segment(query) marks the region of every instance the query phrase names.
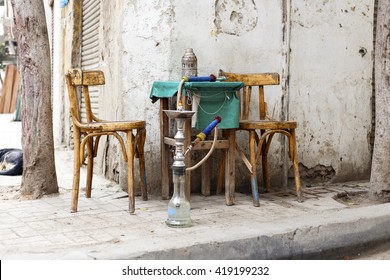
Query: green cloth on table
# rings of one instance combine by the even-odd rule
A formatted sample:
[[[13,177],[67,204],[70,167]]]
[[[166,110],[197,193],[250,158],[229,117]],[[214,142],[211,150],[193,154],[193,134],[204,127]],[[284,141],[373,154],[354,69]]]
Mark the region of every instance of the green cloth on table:
[[[177,92],[178,90],[179,82],[167,81],[155,81],[153,84],[152,89],[150,94],[150,98],[156,97],[159,98],[170,98],[174,96]]]
[[[242,82],[186,82],[183,86],[183,90],[182,94],[192,98],[192,102],[198,102],[196,128],[202,130],[211,122],[214,120],[215,116],[221,116],[221,122],[218,127],[222,129],[235,128],[239,128],[239,100],[235,92],[244,86]],[[167,98],[172,97],[177,93],[179,82],[163,81],[156,81],[153,85],[150,98]]]

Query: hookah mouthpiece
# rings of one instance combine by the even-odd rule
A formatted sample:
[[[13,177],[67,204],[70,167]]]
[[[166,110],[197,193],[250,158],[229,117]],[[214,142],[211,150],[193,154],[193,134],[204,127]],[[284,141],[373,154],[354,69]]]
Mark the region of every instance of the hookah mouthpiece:
[[[216,116],[212,122],[201,132],[198,135],[197,133],[197,138],[193,141],[191,145],[189,145],[185,153],[183,154],[186,155],[187,153],[187,152],[191,151],[193,147],[201,141],[204,141],[206,138],[217,125],[221,122],[221,118],[220,116]]]
[[[216,126],[220,121],[221,123],[221,118],[220,116],[216,116],[212,122],[200,133],[197,136],[197,140],[199,137],[201,141],[205,140],[205,139]]]

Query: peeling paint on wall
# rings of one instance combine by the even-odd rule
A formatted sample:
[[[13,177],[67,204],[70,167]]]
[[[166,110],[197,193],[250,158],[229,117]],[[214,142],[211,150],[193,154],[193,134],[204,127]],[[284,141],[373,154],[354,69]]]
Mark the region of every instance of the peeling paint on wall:
[[[301,163],[299,163],[299,169],[301,178],[305,183],[311,185],[309,184],[323,183],[330,182],[336,174],[336,173],[335,169],[331,166],[327,166],[320,164],[317,165],[313,167],[309,168]],[[293,174],[293,170],[290,170],[289,174]]]
[[[256,27],[258,20],[258,14],[256,5],[254,0],[235,0],[231,1],[225,0],[216,0],[215,5],[215,17],[214,22],[216,30],[215,29],[215,34],[223,33],[233,35],[240,36],[252,30]]]

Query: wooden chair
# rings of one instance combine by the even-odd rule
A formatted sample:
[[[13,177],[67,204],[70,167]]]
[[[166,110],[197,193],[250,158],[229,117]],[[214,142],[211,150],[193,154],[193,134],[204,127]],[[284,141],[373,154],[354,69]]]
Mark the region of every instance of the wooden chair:
[[[277,133],[283,134],[288,138],[289,144],[289,157],[293,164],[297,197],[298,201],[302,201],[302,195],[300,177],[299,173],[295,130],[298,123],[291,121],[279,121],[274,119],[267,115],[267,106],[264,96],[264,86],[273,85],[279,85],[279,75],[276,73],[246,74],[230,73],[219,70],[219,76],[227,77],[227,81],[240,81],[244,82],[244,87],[239,93],[241,109],[240,115],[239,130],[244,130],[249,132],[249,161],[236,142],[236,150],[245,163],[251,174],[251,184],[254,206],[259,206],[259,199],[257,177],[256,173],[257,162],[261,157],[263,174],[263,182],[266,190],[268,193],[270,184],[268,173],[267,156],[273,136]],[[258,89],[258,120],[249,120],[250,109],[255,105],[251,100],[252,91],[256,86]]]
[[[128,163],[128,182],[129,212],[134,213],[135,209],[134,174],[134,157],[139,157],[140,181],[140,185],[143,199],[148,200],[145,179],[144,145],[146,136],[145,121],[138,120],[130,121],[104,121],[96,117],[92,112],[89,91],[89,86],[105,85],[105,79],[103,71],[83,71],[80,69],[71,69],[66,75],[66,79],[70,103],[70,108],[73,124],[74,146],[74,168],[72,194],[72,202],[71,211],[76,213],[78,202],[80,175],[80,167],[84,160],[84,151],[86,145],[88,158],[86,189],[86,197],[91,198],[91,191],[93,171],[93,159],[97,154],[99,140],[102,135],[114,135],[118,140],[122,149],[124,161]],[[79,95],[78,89],[83,93],[86,110],[85,122],[81,116]],[[122,132],[126,134],[126,146],[122,137],[118,132]]]

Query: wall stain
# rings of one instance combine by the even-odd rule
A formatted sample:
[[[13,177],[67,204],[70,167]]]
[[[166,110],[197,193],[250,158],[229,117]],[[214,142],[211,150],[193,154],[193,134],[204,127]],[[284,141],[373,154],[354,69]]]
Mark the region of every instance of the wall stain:
[[[236,0],[232,1],[226,0],[216,0],[215,3],[215,19],[214,17],[215,30],[212,32],[215,36],[221,33],[238,36],[240,36],[253,30],[257,26],[258,20],[258,14],[256,5],[254,0],[244,0],[240,1]]]

